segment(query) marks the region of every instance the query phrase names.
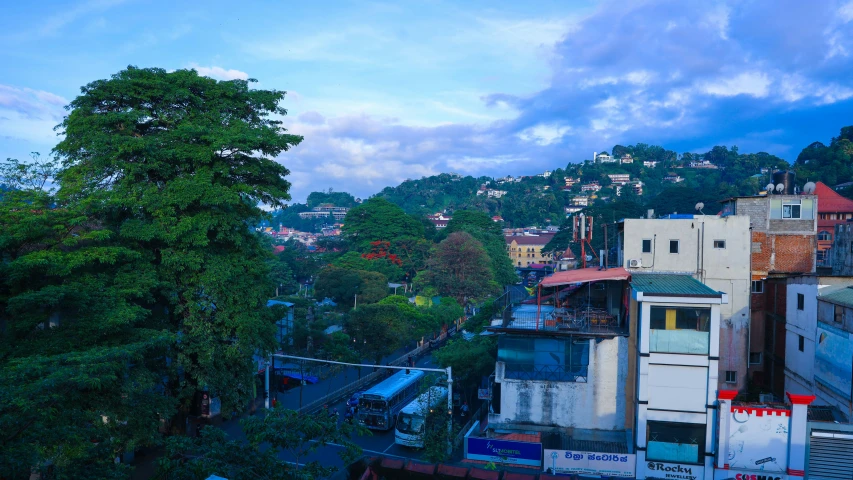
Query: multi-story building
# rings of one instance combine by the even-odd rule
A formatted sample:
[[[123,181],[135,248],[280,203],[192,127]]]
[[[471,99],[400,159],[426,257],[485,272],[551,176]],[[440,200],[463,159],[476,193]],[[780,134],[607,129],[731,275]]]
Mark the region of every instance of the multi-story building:
[[[592,182],[585,184],[581,185],[581,191],[584,192],[595,192],[599,191],[602,187],[597,183],[599,182]]]
[[[816,182],[815,194],[818,199],[818,213],[816,266],[821,267],[832,267],[832,247],[836,225],[843,224],[853,219],[853,200],[842,196],[821,182]]]
[[[729,300],[720,307],[720,336],[721,340],[719,370],[715,375],[726,388],[742,390],[746,385],[749,331],[750,245],[749,217],[732,215],[724,217],[682,214],[669,216],[659,219],[625,219],[618,226],[618,263],[633,273],[676,273],[691,276],[716,291],[724,292]]]
[[[674,174],[669,174],[663,178],[664,183],[665,182],[672,183],[680,183],[684,181],[684,178],[678,175]]]
[[[750,361],[748,374],[756,385],[766,385],[768,377],[764,367],[776,358],[776,365],[784,365],[784,341],[774,346],[765,335],[766,324],[775,325],[774,315],[784,314],[785,308],[777,305],[769,310],[769,321],[767,307],[768,297],[765,293],[765,285],[769,279],[815,272],[817,213],[817,198],[813,195],[793,195],[793,185],[789,184],[782,193],[763,196],[737,197],[723,201],[722,218],[732,215],[749,216],[751,233],[751,254],[749,262],[751,273],[750,323],[749,330],[749,355]],[[771,347],[777,355],[769,359],[761,354]],[[774,380],[783,383],[784,375]]]
[[[580,179],[578,178],[569,177],[565,177],[564,182],[565,180],[565,186],[567,187],[571,187],[576,184],[580,182]]]
[[[332,217],[337,221],[342,221],[345,217],[350,208],[344,207],[339,207],[329,204],[324,204],[313,208],[309,211],[299,213],[300,218],[319,218]]]
[[[581,206],[585,207],[589,205],[589,197],[585,196],[576,196],[571,199],[571,203],[574,205]]]
[[[787,279],[787,292],[785,296],[785,317],[783,322],[785,350],[784,361],[784,391],[796,394],[815,395],[818,387],[815,382],[816,354],[820,341],[818,330],[818,313],[822,295],[829,295],[841,288],[853,285],[853,277],[804,275]],[[775,344],[779,342],[777,328],[773,328]],[[777,396],[779,391],[773,391]]]
[[[548,252],[543,252],[543,248],[553,238],[554,234],[529,235],[519,235],[505,236],[507,253],[514,266],[519,267],[526,267],[532,264],[550,263],[553,259],[552,254]]]
[[[853,276],[853,222],[847,222],[847,223],[835,225],[833,239],[833,246],[831,250],[832,256],[832,275]]]
[[[615,188],[617,196],[621,196],[622,190],[624,188],[630,188],[638,195],[643,195],[643,182],[639,181],[630,182],[623,185],[617,185]]]
[[[609,174],[607,175],[613,184],[618,184],[623,185],[627,183],[631,180],[630,174]]]
[[[619,160],[606,153],[598,153],[594,152],[594,156],[593,156],[595,163],[615,163],[619,161]]]
[[[626,153],[621,156],[620,161],[621,164],[632,164],[634,160],[632,156],[632,155]]]
[[[649,168],[654,168],[657,166],[658,162],[659,161],[643,161],[643,166]]]
[[[714,476],[716,407],[721,340],[720,335],[721,307],[727,303],[728,295],[710,288],[689,275],[634,273],[631,279],[631,331],[636,332],[630,340],[637,357],[637,376],[634,400],[636,414],[635,435],[637,472],[635,478],[670,478],[665,472],[681,472],[690,469],[690,478],[711,480]]]

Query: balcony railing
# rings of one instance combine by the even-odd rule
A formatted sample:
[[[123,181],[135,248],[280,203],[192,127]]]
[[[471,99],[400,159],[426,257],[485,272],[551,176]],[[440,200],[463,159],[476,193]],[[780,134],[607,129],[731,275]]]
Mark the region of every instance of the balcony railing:
[[[612,315],[601,309],[591,308],[587,309],[555,308],[551,306],[543,306],[538,310],[536,305],[523,305],[512,309],[507,309],[501,312],[501,316],[496,318],[500,323],[494,322],[492,328],[539,331],[570,334],[628,335],[627,318],[621,320],[617,315]]]

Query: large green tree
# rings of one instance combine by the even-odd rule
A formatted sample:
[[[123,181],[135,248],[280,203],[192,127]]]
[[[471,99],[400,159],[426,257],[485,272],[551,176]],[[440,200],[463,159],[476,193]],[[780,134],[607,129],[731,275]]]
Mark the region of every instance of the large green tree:
[[[377,302],[388,295],[388,286],[387,279],[382,273],[359,270],[352,270],[330,266],[319,272],[318,278],[315,284],[315,293],[318,298],[330,298],[340,305],[348,308],[356,305],[356,295],[358,295],[358,304],[367,304]]]
[[[426,284],[433,287],[442,295],[453,297],[462,306],[468,301],[477,299],[494,292],[498,290],[498,286],[494,279],[493,273],[490,268],[490,260],[481,242],[466,232],[454,232],[436,246],[429,260],[429,269],[420,276]]]
[[[486,213],[475,211],[462,210],[455,213],[442,233],[441,239],[454,232],[466,232],[476,239],[481,243],[489,258],[489,265],[495,281],[500,286],[517,283],[518,279],[511,261],[506,252],[506,243],[501,224],[494,221]]]
[[[272,290],[266,259],[268,252],[249,228],[266,215],[259,205],[282,206],[289,196],[288,170],[274,158],[301,141],[301,137],[286,133],[279,118],[287,113],[280,105],[285,92],[250,88],[250,81],[218,81],[198,75],[195,71],[129,67],[108,79],[92,82],[81,89],[82,94],[70,103],[70,112],[58,128],[64,139],[53,149],[65,167],[58,177],[61,187],[58,193],[60,201],[69,202],[85,199],[124,244],[138,252],[151,267],[157,284],[145,302],[154,324],[180,337],[167,354],[171,364],[166,394],[180,399],[182,412],[188,412],[194,393],[205,387],[222,399],[222,411],[232,412],[249,397],[255,369],[251,355],[273,348],[273,319],[263,305]]]
[[[424,233],[424,227],[418,219],[408,214],[399,207],[381,197],[374,197],[364,202],[347,213],[342,230],[343,235],[349,239],[357,250],[364,252],[371,250],[371,242],[382,240],[393,243],[399,239],[412,236],[423,237]]]
[[[21,163],[9,160],[0,166],[0,175],[10,187],[0,201],[0,391],[0,478],[28,478],[33,468],[45,478],[115,478],[129,473],[113,459],[138,447],[156,443],[159,421],[173,413],[176,402],[161,395],[163,364],[154,360],[165,355],[174,335],[152,323],[143,307],[157,281],[155,271],[140,253],[121,244],[88,202],[61,203],[45,188],[57,173],[53,162]]]

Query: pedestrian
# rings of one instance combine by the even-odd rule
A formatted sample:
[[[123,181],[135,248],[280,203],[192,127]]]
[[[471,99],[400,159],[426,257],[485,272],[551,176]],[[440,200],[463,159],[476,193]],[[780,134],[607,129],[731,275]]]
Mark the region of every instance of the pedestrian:
[[[461,415],[462,417],[466,417],[468,413],[469,409],[467,402],[468,401],[464,401],[462,406],[461,409]]]

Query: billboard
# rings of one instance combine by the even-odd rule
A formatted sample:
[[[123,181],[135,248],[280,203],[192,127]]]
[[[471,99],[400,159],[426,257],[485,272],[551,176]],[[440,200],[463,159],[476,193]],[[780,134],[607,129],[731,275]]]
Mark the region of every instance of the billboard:
[[[786,472],[788,461],[788,452],[790,413],[787,409],[774,409],[739,407],[735,406],[730,413],[728,461],[730,472],[747,471]]]
[[[466,458],[476,460],[499,463],[535,466],[540,468],[542,464],[542,443],[533,443],[486,438],[468,437],[467,440]]]
[[[543,470],[547,473],[556,474],[580,474],[597,475],[609,477],[623,477],[634,478],[636,459],[634,454],[617,454],[545,449]]]
[[[818,322],[815,350],[815,379],[825,387],[844,398],[850,399],[851,395],[853,371],[853,335],[843,330],[822,322]]]

